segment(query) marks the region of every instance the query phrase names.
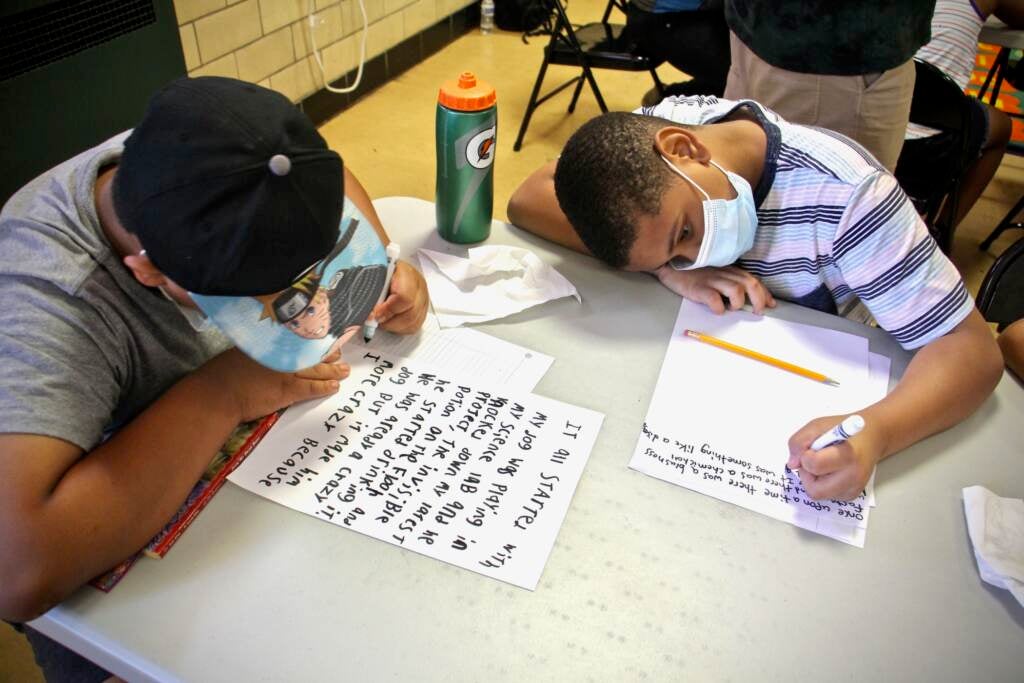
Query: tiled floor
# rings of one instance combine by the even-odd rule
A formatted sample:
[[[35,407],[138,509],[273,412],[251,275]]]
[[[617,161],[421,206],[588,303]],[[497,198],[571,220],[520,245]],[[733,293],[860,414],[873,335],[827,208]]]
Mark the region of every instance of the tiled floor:
[[[565,113],[571,93],[566,91],[541,107],[534,116],[521,151],[513,153],[512,146],[540,61],[544,39],[537,36],[524,45],[519,35],[498,31],[488,36],[470,33],[357,103],[322,127],[322,132],[373,197],[402,195],[434,200],[434,120],[437,90],[443,80],[454,78],[463,70],[472,70],[495,86],[498,94],[499,128],[495,172],[495,218],[505,219],[505,207],[510,194],[529,172],[556,156],[563,143],[577,126],[599,112],[593,97],[585,91],[574,115]],[[1019,230],[1003,236],[987,253],[978,251],[977,246],[1024,190],[1024,158],[1009,156],[980,201],[958,229],[952,258],[966,277],[970,289],[975,292],[995,255],[1020,236]],[[647,74],[599,71],[595,75],[608,105],[613,111],[634,109],[652,82]],[[6,625],[0,625],[0,682],[41,680],[22,639]],[[605,0],[572,0],[571,17],[576,23],[599,19]],[[572,69],[551,67],[547,82],[555,85],[571,75]],[[665,83],[680,80],[683,76],[667,65],[658,70]]]

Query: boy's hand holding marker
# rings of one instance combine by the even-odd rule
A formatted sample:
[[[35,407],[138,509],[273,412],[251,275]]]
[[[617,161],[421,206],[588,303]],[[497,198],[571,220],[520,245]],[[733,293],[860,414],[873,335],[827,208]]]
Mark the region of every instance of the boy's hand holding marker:
[[[398,334],[409,334],[419,329],[422,325],[428,309],[428,290],[422,274],[415,268],[405,261],[396,261],[392,278],[391,276],[387,297],[373,309],[372,317],[382,329]],[[363,332],[365,340],[365,327]]]
[[[879,421],[860,419],[861,429],[854,427],[860,415],[846,416],[839,415],[818,418],[809,422],[795,433],[789,440],[789,458],[786,466],[792,470],[799,470],[799,475],[805,490],[813,499],[833,498],[850,501],[863,491],[877,463],[884,453],[884,443],[875,424]],[[843,438],[839,432],[845,432],[849,438]]]

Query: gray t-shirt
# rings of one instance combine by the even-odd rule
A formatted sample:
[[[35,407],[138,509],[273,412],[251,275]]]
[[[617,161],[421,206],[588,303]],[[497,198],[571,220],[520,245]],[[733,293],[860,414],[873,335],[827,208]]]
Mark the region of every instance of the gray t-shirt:
[[[94,188],[99,170],[119,160],[126,132],[55,167],[19,190],[0,211],[0,308],[4,325],[0,329],[0,433],[25,433],[57,437],[91,451],[109,432],[126,423],[166,391],[174,383],[231,344],[217,329],[196,333],[178,309],[157,291],[141,285],[121,262],[104,235],[95,209]]]

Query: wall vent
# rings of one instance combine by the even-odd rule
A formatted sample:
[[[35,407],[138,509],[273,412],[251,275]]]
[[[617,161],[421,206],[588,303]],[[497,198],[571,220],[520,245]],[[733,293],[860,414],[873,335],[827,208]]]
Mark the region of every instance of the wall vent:
[[[157,21],[152,0],[61,0],[47,5],[8,16],[0,19],[0,81],[6,80],[127,34]]]

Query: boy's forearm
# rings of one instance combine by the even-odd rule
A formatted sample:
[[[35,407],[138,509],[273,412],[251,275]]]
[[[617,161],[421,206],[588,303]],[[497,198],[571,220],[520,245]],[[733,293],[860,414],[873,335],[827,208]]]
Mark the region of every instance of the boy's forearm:
[[[224,389],[206,381],[196,372],[179,382],[107,442],[81,458],[64,473],[52,492],[23,514],[29,522],[22,540],[27,551],[24,565],[27,571],[38,572],[37,609],[48,609],[91,578],[135,553],[160,530],[178,509],[217,451],[238,424],[238,414],[222,399]]]
[[[345,195],[360,211],[364,215],[376,232],[384,245],[390,244],[390,239],[373,205],[368,193],[353,173],[352,174],[346,165],[343,170]]]
[[[885,446],[880,458],[894,454],[929,436],[959,423],[975,411],[991,393],[1001,377],[1002,365],[997,345],[981,315],[976,310],[951,332],[919,350],[896,387],[886,398],[861,412],[867,421],[873,421],[882,426],[885,434]]]
[[[509,222],[543,238],[584,254],[591,254],[571,225],[558,203],[554,187],[554,172],[555,162],[551,162],[533,173],[517,188],[510,199],[507,209]]]

